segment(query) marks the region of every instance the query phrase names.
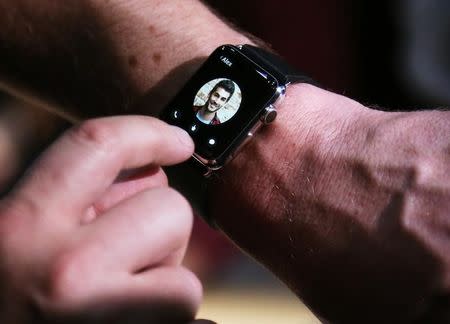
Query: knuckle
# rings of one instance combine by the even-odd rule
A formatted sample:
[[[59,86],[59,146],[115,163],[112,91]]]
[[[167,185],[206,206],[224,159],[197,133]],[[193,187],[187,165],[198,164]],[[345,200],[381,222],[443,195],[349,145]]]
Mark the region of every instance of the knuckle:
[[[152,176],[154,183],[158,184],[161,187],[168,187],[169,183],[168,177],[167,176],[165,172],[161,169],[157,172],[157,173]]]
[[[167,188],[155,188],[144,191],[137,195],[131,203],[135,206],[139,205],[134,215],[129,214],[128,221],[136,230],[151,233],[157,231],[165,234],[161,239],[164,244],[167,248],[167,252],[177,251],[179,249],[185,247],[189,239],[192,228],[193,218],[192,211],[186,199],[173,189]]]
[[[95,119],[86,121],[75,127],[70,131],[71,136],[77,141],[83,143],[87,143],[91,145],[100,150],[106,151],[114,145],[114,140],[117,134],[116,135],[114,131],[110,125],[101,119]]]
[[[188,290],[194,298],[198,303],[198,304],[201,302],[203,291],[202,285],[200,281],[194,273],[184,268],[182,268],[184,271],[184,281],[186,285]]]
[[[7,255],[12,253],[17,255],[22,246],[26,246],[26,243],[30,236],[30,226],[37,228],[37,220],[34,216],[38,214],[36,205],[32,201],[28,201],[25,199],[12,199],[9,197],[0,201],[0,255]],[[7,260],[6,256],[4,260]]]
[[[44,293],[52,306],[65,308],[73,305],[80,301],[86,293],[84,288],[90,286],[89,279],[91,276],[87,270],[87,266],[83,259],[83,255],[79,250],[75,249],[66,251],[57,256],[51,266],[46,290]]]
[[[191,307],[189,307],[195,314],[198,309],[203,297],[203,289],[201,283],[194,273],[185,268],[181,267],[176,270],[176,271],[172,279],[172,287],[174,295],[183,300]]]
[[[193,213],[191,207],[185,198],[177,192],[173,190],[173,208],[174,212],[172,212],[173,224],[174,229],[173,233],[174,235],[174,239],[181,245],[187,244],[187,240],[188,241],[191,234],[193,223]]]
[[[161,216],[171,220],[167,223],[170,227],[171,235],[171,239],[179,245],[182,245],[189,237],[191,232],[193,221],[193,212],[191,207],[187,200],[178,192],[175,189],[168,187],[159,188],[147,191],[147,194],[152,195],[152,199],[148,199],[147,201],[158,201],[163,207],[162,211],[164,211]]]
[[[170,188],[164,188],[165,194],[166,194],[168,203],[175,211],[173,214],[177,217],[178,224],[182,223],[188,225],[189,229],[190,229],[193,216],[193,212],[191,206],[184,196],[174,189],[169,187]]]
[[[184,214],[188,214],[188,215],[192,213],[191,207],[190,205],[184,196],[174,189],[169,187],[161,190],[165,190],[167,196],[169,201],[179,210]]]

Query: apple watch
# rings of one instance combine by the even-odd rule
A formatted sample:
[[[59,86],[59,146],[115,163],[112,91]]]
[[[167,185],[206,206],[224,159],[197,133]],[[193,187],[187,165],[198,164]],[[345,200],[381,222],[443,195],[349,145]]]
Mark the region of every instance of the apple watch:
[[[285,94],[287,85],[294,83],[314,83],[311,79],[290,66],[277,55],[267,50],[247,44],[245,45],[224,45],[217,48],[163,111],[160,118],[168,123],[182,128],[190,134],[195,144],[195,152],[191,160],[181,165],[166,169],[171,185],[185,194],[199,214],[211,224],[212,220],[208,217],[207,194],[208,178],[220,169],[238,153],[240,148],[250,139],[261,126],[272,123],[277,117],[277,103]]]

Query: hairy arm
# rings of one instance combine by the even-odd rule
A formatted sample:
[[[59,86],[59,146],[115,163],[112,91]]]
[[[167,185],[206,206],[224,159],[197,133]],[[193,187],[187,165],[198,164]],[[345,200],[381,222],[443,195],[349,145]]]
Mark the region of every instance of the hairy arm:
[[[0,87],[8,91],[61,113],[71,120],[103,115],[133,113],[145,93],[159,85],[158,91],[154,91],[149,99],[154,110],[160,107],[173,96],[213,49],[224,43],[239,43],[248,42],[247,38],[229,28],[218,18],[197,0],[164,1],[148,0],[100,0],[60,1],[46,0],[36,3],[30,0],[0,0]]]
[[[450,112],[439,111],[408,113],[388,113],[371,110],[349,99],[306,85],[294,86],[282,107],[280,118],[274,126],[264,130],[262,135],[234,160],[214,190],[216,216],[221,228],[240,245],[285,281],[322,319],[334,322],[411,322],[417,320],[425,322],[438,322],[427,316],[441,316],[448,320],[450,280]]]
[[[279,121],[268,128],[225,169],[213,191],[215,218],[227,235],[281,278],[323,319],[338,322],[379,322],[386,319],[409,321],[423,318],[429,314],[445,315],[448,310],[450,283],[450,169],[450,112],[385,113],[371,110],[347,98],[307,85],[290,87],[287,98],[280,106]],[[147,102],[147,112],[157,111],[177,90],[209,53],[221,43],[248,43],[247,38],[231,29],[200,3],[194,0],[162,1],[143,0],[123,1],[41,1],[39,7],[26,0],[0,1],[0,86],[9,91],[65,112],[72,119],[108,114],[118,114],[141,111],[140,102]]]

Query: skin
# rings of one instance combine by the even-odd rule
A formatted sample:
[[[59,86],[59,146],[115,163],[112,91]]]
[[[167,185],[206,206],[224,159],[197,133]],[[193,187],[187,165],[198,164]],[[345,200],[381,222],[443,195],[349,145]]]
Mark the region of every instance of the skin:
[[[11,193],[0,203],[0,283],[2,287],[0,319],[2,323],[85,323],[122,322],[128,317],[132,323],[185,323],[194,317],[202,296],[201,285],[193,274],[181,266],[192,224],[192,211],[187,201],[178,193],[167,186],[167,179],[159,166],[177,163],[192,155],[193,143],[185,132],[149,117],[114,117],[88,121],[68,131],[45,152]],[[120,170],[128,170],[119,177]]]
[[[370,110],[354,101],[308,85],[293,86],[290,91],[301,93],[301,97],[287,96],[282,108],[308,115],[301,125],[314,125],[314,127],[298,127],[298,119],[289,114],[280,113],[278,122],[266,130],[239,155],[217,180],[212,203],[219,227],[231,236],[236,243],[279,276],[325,322],[382,322],[387,318],[392,322],[446,322],[448,317],[448,303],[450,283],[450,243],[449,234],[450,218],[449,138],[445,135],[450,127],[449,113],[443,111],[408,113],[387,113]],[[251,228],[258,236],[246,235]],[[233,177],[236,173],[244,176],[240,179]],[[264,176],[260,175],[263,164]],[[309,105],[312,109],[302,110]]]
[[[215,112],[222,108],[229,99],[230,95],[231,94],[224,89],[219,87],[211,94],[209,99],[208,101],[207,110],[210,112]]]
[[[285,100],[280,104],[277,122],[261,131],[217,177],[211,189],[212,215],[225,234],[279,277],[325,322],[347,323],[414,322],[448,322],[450,298],[450,214],[450,113],[446,111],[391,113],[372,110],[348,98],[308,85],[290,86]],[[0,5],[0,43],[3,47],[0,53],[0,86],[12,93],[58,111],[73,120],[100,115],[133,112],[157,114],[213,49],[222,44],[252,43],[246,36],[230,28],[199,2],[192,0],[129,0],[61,2],[41,1],[39,10],[28,0],[2,1]],[[11,273],[25,271],[19,263],[8,268]],[[56,55],[64,50],[67,55]],[[70,74],[70,83],[64,80]],[[91,255],[89,263],[96,259]]]

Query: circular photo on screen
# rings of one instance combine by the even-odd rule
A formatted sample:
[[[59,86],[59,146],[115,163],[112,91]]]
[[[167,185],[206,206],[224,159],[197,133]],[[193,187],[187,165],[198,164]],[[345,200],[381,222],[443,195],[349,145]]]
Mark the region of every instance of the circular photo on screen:
[[[242,101],[242,94],[238,85],[232,80],[223,78],[219,78],[210,81],[203,85],[197,93],[194,101],[193,108],[194,111],[198,120],[205,124],[212,125],[216,125],[221,124],[231,119],[239,109]]]

